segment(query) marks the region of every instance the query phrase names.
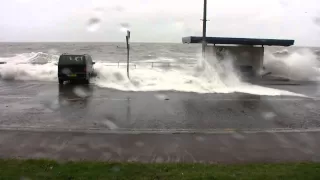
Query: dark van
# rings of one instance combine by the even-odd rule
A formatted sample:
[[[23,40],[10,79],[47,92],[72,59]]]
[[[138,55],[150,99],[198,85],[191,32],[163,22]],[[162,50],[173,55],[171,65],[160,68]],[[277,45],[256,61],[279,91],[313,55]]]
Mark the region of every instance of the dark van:
[[[59,84],[63,84],[65,80],[66,81],[80,81],[86,83],[84,84],[89,84],[90,80],[91,75],[92,77],[93,71],[93,64],[96,64],[92,60],[91,56],[86,54],[80,55],[69,54],[63,53],[65,54],[60,55],[58,63],[58,74]]]

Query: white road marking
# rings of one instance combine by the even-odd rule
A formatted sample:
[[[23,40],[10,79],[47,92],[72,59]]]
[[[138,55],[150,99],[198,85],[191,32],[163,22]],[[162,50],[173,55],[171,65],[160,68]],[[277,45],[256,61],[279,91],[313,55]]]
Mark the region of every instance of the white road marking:
[[[203,101],[220,101],[218,100],[225,101],[238,101],[236,100],[243,101],[254,101],[265,100],[267,99],[261,99],[263,98],[265,97],[263,96],[262,95],[260,100],[260,98],[255,98],[257,99],[253,98],[225,98],[207,99]],[[290,98],[292,97],[280,98],[267,96],[268,100],[272,100],[289,101],[306,100],[320,100],[320,96],[319,98],[303,98],[305,97],[297,98]]]
[[[293,133],[316,132],[320,132],[320,128],[300,129],[283,128],[263,129],[253,129],[247,130],[235,129],[229,128],[231,129],[207,129],[203,130],[193,129],[133,129],[119,128],[115,130],[104,129],[94,128],[67,128],[52,126],[23,126],[1,125],[0,130],[8,130],[25,131],[48,132],[81,132],[90,133],[113,134],[226,134],[241,133],[245,134],[266,133]]]
[[[35,97],[20,96],[0,96],[0,98],[5,99],[31,99]]]
[[[237,97],[233,98],[218,98],[204,99],[203,101],[245,101],[254,101],[265,100],[258,97],[256,98],[242,98]],[[271,98],[268,100],[285,101],[289,101],[308,100],[316,100],[316,101],[320,100],[320,97],[312,98],[306,98],[302,97],[298,98],[288,97],[271,97],[267,96],[267,98]],[[133,98],[119,98],[101,97],[87,97],[87,99],[94,100],[105,100],[122,101],[126,101],[129,99],[133,100],[131,99]],[[40,98],[37,96],[15,96],[10,95],[8,96],[0,95],[0,98],[5,99],[27,99]],[[82,100],[86,98],[84,98],[78,97],[80,98],[64,98],[62,99],[69,100]],[[264,98],[266,96],[261,96],[261,98]]]

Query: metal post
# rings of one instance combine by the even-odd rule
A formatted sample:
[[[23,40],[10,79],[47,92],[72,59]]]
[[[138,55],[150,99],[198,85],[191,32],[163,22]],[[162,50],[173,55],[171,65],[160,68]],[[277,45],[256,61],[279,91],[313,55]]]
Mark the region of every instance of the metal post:
[[[129,42],[130,36],[130,32],[131,31],[127,30],[126,42],[127,46],[127,77],[130,78],[129,69],[129,58],[130,52],[129,54],[130,48]]]
[[[203,20],[202,18],[203,24],[203,30],[202,45],[202,56],[205,57],[206,40],[206,30],[207,14],[207,0],[204,0],[203,15]]]

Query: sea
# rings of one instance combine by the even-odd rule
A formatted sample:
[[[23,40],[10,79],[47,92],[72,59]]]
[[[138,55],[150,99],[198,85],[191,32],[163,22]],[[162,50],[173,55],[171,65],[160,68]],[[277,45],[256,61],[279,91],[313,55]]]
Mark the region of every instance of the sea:
[[[201,55],[201,45],[197,44],[165,43],[130,43],[130,63],[129,74],[128,76],[126,67],[127,57],[127,51],[125,43],[55,43],[6,43],[2,42],[0,45],[0,81],[12,81],[23,82],[34,81],[46,83],[47,82],[57,82],[57,62],[60,54],[64,53],[79,54],[87,54],[91,55],[96,63],[94,67],[97,76],[92,79],[92,85],[102,88],[109,88],[124,91],[174,91],[204,93],[227,93],[240,92],[264,95],[274,95],[291,94],[289,92],[258,86],[243,82],[242,78],[233,66],[234,59],[230,58],[222,64],[213,58],[203,59]],[[268,71],[279,76],[295,80],[307,81],[311,80],[316,81],[320,80],[320,48],[312,47],[294,47],[266,47],[264,65]]]

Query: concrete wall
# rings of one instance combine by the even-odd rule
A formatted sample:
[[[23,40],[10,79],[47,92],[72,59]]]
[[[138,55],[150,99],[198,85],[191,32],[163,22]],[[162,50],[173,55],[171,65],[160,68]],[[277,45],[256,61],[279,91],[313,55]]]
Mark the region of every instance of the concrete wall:
[[[231,56],[234,61],[234,63],[235,67],[239,69],[239,71],[245,67],[252,67],[252,71],[250,72],[246,72],[245,74],[251,73],[252,76],[258,76],[260,71],[261,71],[263,65],[264,47],[243,46],[207,46],[208,53],[213,53],[218,59],[223,60],[226,55],[231,55]]]

